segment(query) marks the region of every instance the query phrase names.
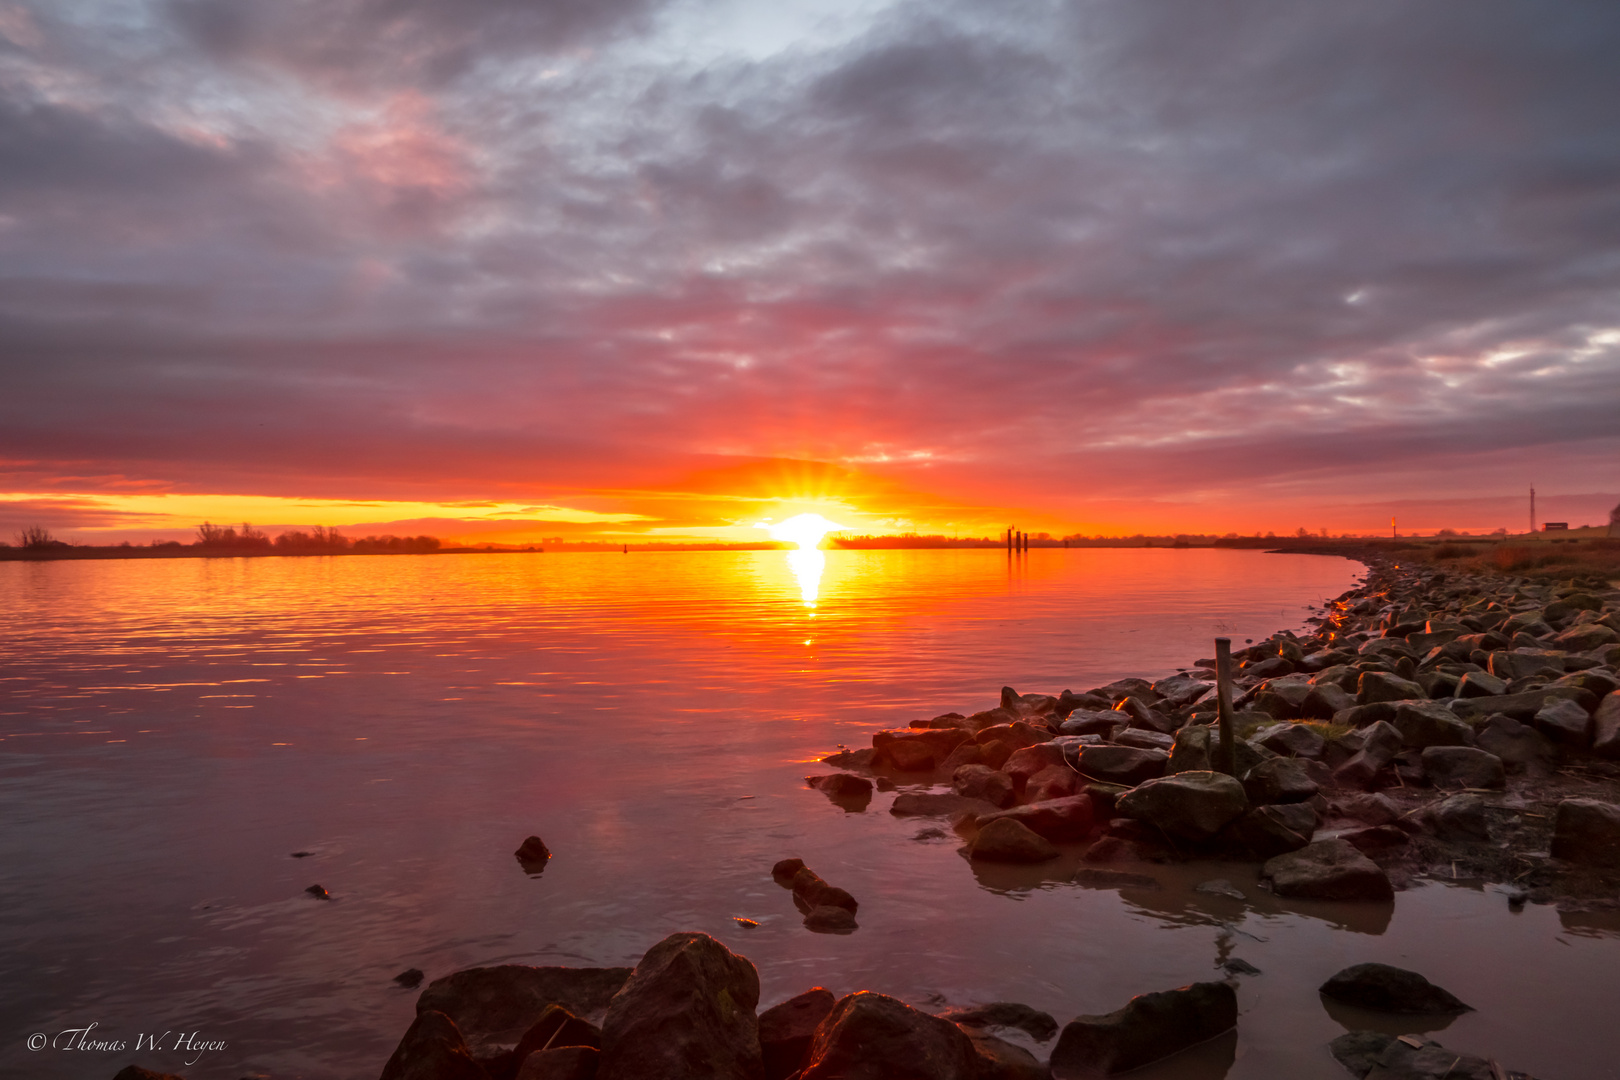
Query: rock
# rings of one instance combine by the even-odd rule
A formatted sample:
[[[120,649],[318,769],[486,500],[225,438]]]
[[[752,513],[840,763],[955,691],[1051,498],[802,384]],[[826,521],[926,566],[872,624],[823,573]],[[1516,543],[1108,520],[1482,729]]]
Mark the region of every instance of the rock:
[[[1447,991],[1431,983],[1419,973],[1380,963],[1362,963],[1343,969],[1326,981],[1318,990],[1325,996],[1350,1005],[1381,1012],[1401,1014],[1438,1014],[1471,1011],[1470,1007]]]
[[[1015,750],[1001,769],[1012,779],[1017,790],[1022,791],[1031,777],[1052,766],[1066,766],[1062,745],[1049,741]]]
[[[1153,683],[1151,689],[1167,704],[1172,708],[1180,709],[1185,707],[1214,691],[1215,683],[1184,674],[1177,674]]]
[[[1245,894],[1234,886],[1226,879],[1213,879],[1196,885],[1194,891],[1205,894],[1221,896],[1241,901],[1246,899]]]
[[[1385,824],[1354,829],[1340,834],[1340,838],[1364,853],[1384,852],[1410,844],[1410,838],[1405,831],[1393,825]]]
[[[431,982],[415,1003],[417,1012],[436,1011],[444,1013],[455,1023],[475,1056],[483,1058],[516,1043],[550,1005],[560,1005],[579,1017],[600,1015],[633,972],[628,968],[582,968],[503,965],[462,970]]]
[[[1071,797],[1082,793],[1086,784],[1085,780],[1066,764],[1049,767],[1029,778],[1024,789],[1024,798],[1032,803]]]
[[[1162,751],[1105,745],[1081,747],[1078,756],[1078,771],[1086,778],[1109,783],[1116,783],[1133,787],[1145,781],[1162,775],[1168,762],[1168,754]]]
[[[1539,649],[1520,648],[1509,651],[1497,651],[1490,654],[1487,665],[1489,673],[1510,682],[1534,676],[1550,676],[1556,678],[1564,673],[1564,653]]]
[[[543,866],[553,855],[538,836],[531,835],[525,839],[515,853],[515,857],[522,863]]]
[[[885,760],[901,771],[931,771],[959,745],[969,739],[968,732],[960,728],[942,729],[898,729],[876,732],[873,737],[873,749],[878,760]]]
[[[1498,696],[1507,694],[1507,682],[1499,677],[1480,671],[1471,671],[1464,674],[1458,681],[1454,696],[1467,699]]]
[[[601,1050],[588,1046],[556,1046],[529,1054],[516,1076],[516,1080],[595,1080],[600,1067]]]
[[[402,972],[393,977],[393,981],[406,988],[413,989],[419,986],[425,977],[425,973],[421,970],[413,967]]]
[[[1131,728],[1118,733],[1110,741],[1117,745],[1130,746],[1142,749],[1161,750],[1170,753],[1174,745],[1173,736],[1154,730]]]
[[[1315,810],[1307,803],[1258,806],[1229,825],[1221,835],[1221,847],[1252,858],[1266,859],[1300,849],[1309,844],[1319,819]]]
[[[1212,766],[1210,754],[1211,731],[1208,726],[1200,724],[1187,724],[1177,731],[1165,771],[1170,774],[1192,771],[1209,771]]]
[[[756,1013],[760,984],[754,965],[706,934],[686,932],[670,935],[648,951],[610,1005],[602,1027],[604,1048],[598,1072],[599,1080],[760,1080],[764,1072]]]
[[[1423,688],[1417,683],[1386,672],[1366,671],[1358,678],[1356,699],[1358,705],[1426,698]]]
[[[396,1049],[385,1065],[380,1080],[488,1080],[486,1071],[474,1061],[461,1032],[450,1017],[438,1010],[420,1010]]]
[[[996,725],[983,729],[974,736],[974,741],[980,745],[995,741],[1001,742],[1014,750],[1036,745],[1048,741],[1051,737],[1051,732],[1043,726],[1039,727],[1024,721],[1016,721],[1012,723]]]
[[[1551,852],[1554,857],[1589,866],[1614,868],[1620,866],[1620,806],[1590,799],[1567,799],[1559,803],[1555,815]]]
[[[803,925],[812,931],[827,933],[837,933],[853,931],[858,928],[854,912],[843,906],[831,905],[813,906],[804,916]]]
[[[799,871],[805,869],[806,865],[802,859],[794,858],[779,860],[772,868],[772,878],[781,886],[791,888],[792,881]]]
[[[956,770],[952,779],[952,788],[958,794],[968,798],[982,799],[1000,807],[1008,807],[1014,800],[1014,784],[1012,778],[1006,773],[991,769],[983,765],[964,765]]]
[[[1268,880],[1278,896],[1303,899],[1391,901],[1394,889],[1384,871],[1349,843],[1340,838],[1316,841],[1297,851],[1271,858],[1263,865],[1261,879]]]
[[[984,1005],[950,1009],[939,1015],[962,1027],[983,1028],[1014,1028],[1022,1030],[1041,1044],[1049,1040],[1058,1032],[1058,1024],[1052,1016],[1021,1003],[998,1002]]]
[[[1117,813],[1149,824],[1171,837],[1195,841],[1207,839],[1247,811],[1248,803],[1242,784],[1230,776],[1210,771],[1180,773],[1144,782],[1119,799],[1115,808]]]
[[[1436,702],[1401,702],[1397,707],[1393,725],[1401,734],[1405,746],[1418,749],[1434,746],[1467,746],[1473,742],[1473,729],[1446,706]]]
[[[1090,888],[1120,889],[1129,888],[1158,890],[1162,888],[1161,883],[1151,875],[1122,871],[1088,867],[1082,867],[1075,872],[1071,879],[1071,883]]]
[[[869,800],[874,792],[871,780],[848,773],[836,773],[827,775],[808,776],[804,779],[809,786],[824,793],[837,800]]]
[[[1392,824],[1402,819],[1402,812],[1396,804],[1386,796],[1374,793],[1355,793],[1339,796],[1332,805],[1336,813],[1374,826]]]
[[[1144,994],[1132,999],[1126,1006],[1108,1015],[1079,1017],[1065,1026],[1050,1057],[1054,1073],[1097,1073],[1113,1075],[1135,1069],[1209,1039],[1235,1027],[1237,1020],[1236,992],[1226,982],[1203,982],[1173,990]]]
[[[870,747],[861,749],[840,751],[822,758],[820,762],[842,768],[868,768],[877,763],[876,751]]]
[[[1532,727],[1504,715],[1491,715],[1476,730],[1475,741],[1477,747],[1497,756],[1510,771],[1520,771],[1528,767],[1545,767],[1555,758],[1556,752],[1551,742]]]
[[[135,1065],[129,1065],[122,1069],[114,1076],[113,1080],[183,1080],[185,1079],[175,1074],[157,1072]]]
[[[1484,842],[1490,839],[1483,801],[1473,795],[1454,795],[1427,808],[1423,816],[1436,836],[1443,840],[1455,842]]]
[[[308,894],[318,899],[330,901],[333,898],[326,888],[318,884],[314,884],[303,890]]]
[[[979,860],[1016,863],[1035,863],[1057,858],[1058,851],[1051,843],[1023,824],[1011,818],[1002,817],[991,820],[980,830],[969,846],[969,857]]]
[[[1316,796],[1320,786],[1311,778],[1303,764],[1294,759],[1278,757],[1261,763],[1248,771],[1243,778],[1242,786],[1250,802],[1257,805],[1302,802]]]
[[[1325,747],[1325,738],[1309,725],[1289,723],[1276,725],[1263,733],[1254,741],[1280,755],[1286,757],[1319,758]]]
[[[1353,1076],[1365,1080],[1462,1080],[1533,1080],[1524,1073],[1500,1071],[1487,1059],[1446,1049],[1441,1044],[1419,1036],[1397,1036],[1373,1031],[1352,1031],[1336,1038],[1328,1045],[1332,1054]]]
[[[1528,722],[1550,701],[1565,699],[1576,701],[1589,711],[1596,708],[1597,700],[1590,692],[1577,687],[1565,686],[1526,691],[1491,698],[1469,699],[1456,699],[1450,707],[1466,722],[1497,713],[1503,714],[1517,720]]]
[[[479,1061],[492,1080],[513,1080],[531,1055],[548,1048],[575,1047],[586,1047],[599,1050],[601,1046],[601,1032],[596,1026],[574,1015],[563,1007],[554,1005],[548,1007],[524,1034],[512,1051]],[[595,1068],[595,1059],[591,1058],[591,1068]]]
[[[927,792],[906,792],[897,796],[891,806],[890,813],[896,816],[921,816],[954,817],[964,813],[970,813],[976,816],[992,813],[1001,808],[987,800],[969,798],[953,793]]]
[[[890,1077],[907,1077],[922,1080],[980,1080],[982,1059],[967,1034],[949,1021],[920,1012],[889,996],[864,990],[841,998],[816,1030],[810,1050],[810,1059],[799,1080],[885,1080]]]
[[[1051,1080],[1051,1071],[1024,1048],[979,1030],[971,1030],[967,1032],[977,1055],[980,1080]]]
[[[1590,713],[1574,700],[1559,699],[1547,702],[1536,714],[1531,722],[1533,726],[1555,744],[1584,748],[1590,746],[1593,740],[1593,718]]]
[[[1356,706],[1355,696],[1346,690],[1331,682],[1320,682],[1312,686],[1299,710],[1302,717],[1308,719],[1331,720],[1337,713]]]
[[[1352,787],[1367,787],[1379,772],[1391,764],[1404,743],[1403,735],[1391,724],[1380,721],[1358,733],[1361,737],[1361,749],[1334,771],[1334,778],[1338,783]]]
[[[1430,746],[1422,751],[1422,761],[1424,772],[1430,783],[1437,787],[1488,789],[1500,789],[1506,786],[1505,770],[1502,760],[1493,754],[1471,746]]]
[[[1230,975],[1261,975],[1261,970],[1246,961],[1235,957],[1225,961],[1221,965],[1222,969]]]
[[[815,987],[761,1013],[758,1020],[764,1067],[764,1080],[784,1080],[807,1064],[812,1040],[817,1027],[833,1009],[836,999],[826,988]]]
[[[1083,710],[1072,713],[1058,728],[1062,735],[1074,735],[1095,734],[1109,736],[1118,728],[1127,722],[1125,717],[1111,709],[1106,710]]]
[[[824,906],[831,906],[845,909],[852,915],[858,911],[858,902],[844,889],[832,886],[806,866],[795,874],[789,885],[796,900],[805,911]]]
[[[1593,717],[1593,752],[1598,756],[1610,759],[1620,759],[1620,691],[1615,691],[1605,696],[1601,701]]]
[[[1033,803],[978,817],[976,823],[981,829],[994,820],[1004,818],[1016,821],[1047,840],[1056,843],[1083,841],[1090,832],[1094,818],[1093,801],[1089,795],[1081,794],[1068,797]]]

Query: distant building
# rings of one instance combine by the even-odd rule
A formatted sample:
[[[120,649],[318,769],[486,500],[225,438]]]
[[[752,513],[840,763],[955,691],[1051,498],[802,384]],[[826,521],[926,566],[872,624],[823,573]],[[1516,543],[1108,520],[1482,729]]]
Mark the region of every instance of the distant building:
[[[1547,532],[1564,531],[1569,531],[1569,524],[1566,522],[1546,522],[1543,526],[1543,531]]]
[[[1620,505],[1617,505],[1611,512],[1609,519],[1609,524],[1606,536],[1613,538],[1620,529]]]

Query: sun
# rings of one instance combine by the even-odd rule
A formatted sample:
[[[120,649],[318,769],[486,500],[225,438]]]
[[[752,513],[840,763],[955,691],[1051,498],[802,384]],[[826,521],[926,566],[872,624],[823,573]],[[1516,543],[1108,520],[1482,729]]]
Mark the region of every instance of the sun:
[[[772,523],[768,520],[756,523],[755,528],[766,529],[774,540],[796,543],[801,550],[815,550],[827,534],[843,530],[847,527],[831,521],[819,514],[813,513],[802,513],[778,523]]]

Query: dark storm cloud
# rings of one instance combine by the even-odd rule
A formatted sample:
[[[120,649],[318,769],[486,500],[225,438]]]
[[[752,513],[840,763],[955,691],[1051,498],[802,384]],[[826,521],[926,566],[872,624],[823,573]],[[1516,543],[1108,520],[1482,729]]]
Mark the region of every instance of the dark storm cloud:
[[[346,2],[318,5],[165,3],[134,29],[100,25],[93,10],[8,8],[0,66],[1,456],[87,462],[188,484],[238,470],[268,486],[384,479],[394,461],[423,484],[476,485],[480,474],[587,485],[648,460],[695,462],[717,455],[824,458],[949,486],[966,500],[1144,491],[1166,498],[1310,484],[1487,489],[1520,485],[1503,449],[1585,471],[1571,486],[1614,483],[1591,471],[1620,445],[1620,65],[1620,10],[1608,5],[1021,3],[1000,7],[898,4],[834,44],[772,52],[704,45],[702,5]]]

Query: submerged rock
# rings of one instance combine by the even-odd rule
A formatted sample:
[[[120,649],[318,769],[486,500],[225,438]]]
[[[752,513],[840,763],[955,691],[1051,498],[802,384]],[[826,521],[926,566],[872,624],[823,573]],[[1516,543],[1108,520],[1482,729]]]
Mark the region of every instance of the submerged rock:
[[[1378,1080],[1520,1080],[1534,1080],[1526,1074],[1497,1069],[1489,1060],[1447,1049],[1435,1041],[1415,1035],[1400,1036],[1368,1031],[1352,1031],[1336,1038],[1328,1045],[1333,1057],[1359,1080],[1374,1077]]]
[[[1053,1072],[1112,1075],[1138,1068],[1214,1037],[1237,1025],[1236,991],[1226,982],[1201,982],[1177,989],[1140,995],[1115,1012],[1098,1016],[1081,1016],[1065,1026],[1051,1057]]]
[[[609,1007],[602,1029],[604,1048],[598,1072],[599,1080],[760,1080],[764,1073],[756,1011],[760,985],[754,965],[705,933],[672,934],[648,950]]]
[[[546,862],[551,858],[552,854],[540,837],[532,835],[524,840],[514,854],[520,862],[543,867]]]
[[[845,907],[830,905],[814,906],[806,913],[803,922],[806,928],[816,932],[827,933],[849,932],[859,928],[854,913]]]
[[[1051,843],[1022,823],[1010,817],[999,817],[991,820],[980,830],[969,846],[969,857],[980,860],[1017,863],[1036,863],[1056,858],[1059,852]]]
[[[1353,846],[1342,839],[1328,839],[1314,842],[1297,851],[1270,859],[1262,866],[1262,880],[1269,880],[1274,892],[1280,896],[1305,899],[1392,901],[1394,889],[1384,871]]]
[[[1431,983],[1419,973],[1380,963],[1363,963],[1344,968],[1319,987],[1320,993],[1335,1000],[1370,1010],[1401,1014],[1437,1014],[1470,1011],[1470,1007],[1447,991]]]

